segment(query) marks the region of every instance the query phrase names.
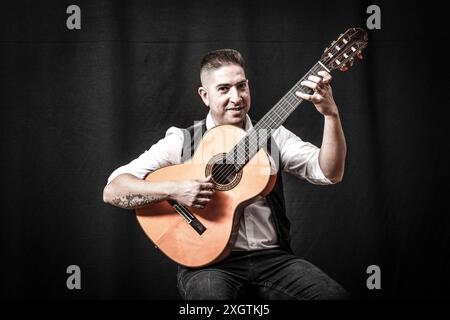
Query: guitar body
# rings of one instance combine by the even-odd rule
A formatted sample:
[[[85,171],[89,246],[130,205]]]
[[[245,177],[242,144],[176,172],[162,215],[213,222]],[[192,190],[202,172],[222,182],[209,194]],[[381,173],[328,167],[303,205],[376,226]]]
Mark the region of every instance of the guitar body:
[[[146,234],[161,251],[178,264],[190,267],[202,267],[222,260],[230,253],[238,231],[241,210],[259,195],[265,196],[271,191],[275,183],[276,174],[271,174],[270,160],[266,152],[261,148],[229,183],[223,184],[217,184],[213,176],[213,182],[216,187],[215,193],[206,207],[202,209],[185,206],[200,222],[207,229],[200,235],[174,208],[168,201],[163,201],[152,204],[144,208],[136,210],[138,221]],[[219,125],[205,133],[192,158],[183,164],[170,166],[156,170],[147,176],[146,180],[151,182],[162,181],[178,181],[205,178],[210,174],[214,157],[228,152],[245,136],[246,132],[240,128],[230,125]]]

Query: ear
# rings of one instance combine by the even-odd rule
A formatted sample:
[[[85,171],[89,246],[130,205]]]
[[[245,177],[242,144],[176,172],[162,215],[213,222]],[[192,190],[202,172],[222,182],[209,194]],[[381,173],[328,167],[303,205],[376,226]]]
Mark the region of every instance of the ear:
[[[205,105],[209,107],[209,97],[207,89],[203,87],[199,87],[198,92],[198,93],[202,99]]]

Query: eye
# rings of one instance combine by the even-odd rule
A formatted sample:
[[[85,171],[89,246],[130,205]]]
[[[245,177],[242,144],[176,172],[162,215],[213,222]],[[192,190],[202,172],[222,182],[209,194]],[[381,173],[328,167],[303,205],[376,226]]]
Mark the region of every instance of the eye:
[[[227,87],[219,87],[218,90],[220,93],[224,93],[228,92],[229,88]]]
[[[247,83],[246,82],[242,82],[244,83],[240,83],[238,86],[238,89],[241,90],[245,90],[247,86]]]

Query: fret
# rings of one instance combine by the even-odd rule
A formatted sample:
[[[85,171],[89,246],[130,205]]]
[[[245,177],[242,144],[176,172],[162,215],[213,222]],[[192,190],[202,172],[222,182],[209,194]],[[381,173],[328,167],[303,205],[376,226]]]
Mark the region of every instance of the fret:
[[[246,136],[231,149],[226,156],[227,163],[233,163],[236,171],[240,170],[258,151],[262,147],[264,147],[271,136],[270,131],[279,128],[299,105],[304,100],[295,95],[297,91],[308,94],[312,94],[313,90],[305,86],[301,86],[301,82],[307,80],[310,75],[315,75],[322,70],[329,72],[332,70],[345,67],[348,62],[356,55],[360,55],[361,51],[367,44],[367,34],[363,29],[357,28],[350,28],[327,48],[319,61],[278,101],[246,135]]]
[[[259,150],[260,148],[265,146],[271,135],[267,133],[280,127],[298,106],[303,100],[294,94],[298,91],[305,93],[310,93],[310,88],[301,85],[300,83],[305,80],[311,75],[317,75],[318,71],[327,69],[319,61],[281,98],[269,112],[265,114],[261,120],[255,125],[237,145],[230,150],[226,157],[227,163],[233,163],[236,171],[240,170]]]

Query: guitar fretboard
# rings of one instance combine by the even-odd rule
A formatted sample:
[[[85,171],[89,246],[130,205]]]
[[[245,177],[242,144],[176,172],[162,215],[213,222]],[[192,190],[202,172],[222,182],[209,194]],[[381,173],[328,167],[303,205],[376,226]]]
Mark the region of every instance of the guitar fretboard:
[[[226,157],[227,163],[234,164],[235,170],[236,172],[242,169],[242,168],[260,149],[266,145],[271,136],[272,131],[275,130],[282,125],[303,100],[296,95],[295,92],[299,91],[304,93],[311,94],[312,90],[309,88],[301,85],[302,81],[307,80],[310,75],[315,75],[322,70],[330,71],[319,61],[274,105],[252,129],[248,131],[246,135],[229,151]]]

